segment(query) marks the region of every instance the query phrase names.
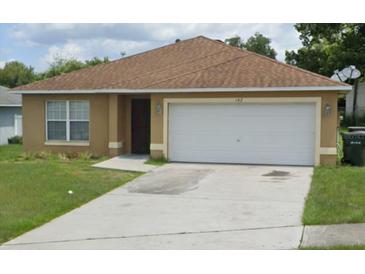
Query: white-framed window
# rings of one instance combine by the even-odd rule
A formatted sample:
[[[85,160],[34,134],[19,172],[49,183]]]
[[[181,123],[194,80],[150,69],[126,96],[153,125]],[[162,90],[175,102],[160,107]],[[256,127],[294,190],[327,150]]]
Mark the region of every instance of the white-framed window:
[[[46,101],[46,133],[47,141],[89,141],[89,101],[80,100],[76,101],[77,100],[55,100],[53,101]]]

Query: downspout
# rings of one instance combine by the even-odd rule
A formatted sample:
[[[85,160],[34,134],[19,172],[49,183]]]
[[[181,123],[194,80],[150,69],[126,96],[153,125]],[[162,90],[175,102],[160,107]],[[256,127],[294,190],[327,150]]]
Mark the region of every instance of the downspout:
[[[353,104],[352,119],[352,123],[353,122],[356,127],[357,125],[357,117],[356,113],[357,109],[357,96],[358,90],[357,92],[358,86],[358,79],[355,79],[354,84],[354,89],[353,87],[354,91]]]

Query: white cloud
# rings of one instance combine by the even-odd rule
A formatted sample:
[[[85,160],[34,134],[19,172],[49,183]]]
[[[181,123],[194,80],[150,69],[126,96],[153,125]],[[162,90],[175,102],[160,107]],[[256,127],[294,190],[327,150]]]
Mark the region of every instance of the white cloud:
[[[144,49],[149,47],[148,42],[125,41],[121,40],[109,39],[100,39],[78,40],[72,40],[66,43],[61,46],[53,46],[49,47],[47,53],[41,58],[39,63],[37,67],[38,70],[43,70],[47,68],[54,60],[58,58],[69,59],[75,59],[83,61],[95,57],[108,57],[111,59],[121,58],[121,52],[126,52],[130,55],[137,52],[143,51]]]
[[[120,52],[124,51],[129,55],[174,42],[177,38],[181,39],[185,39],[200,35],[204,35],[211,38],[224,40],[224,39],[235,35],[239,35],[245,40],[256,32],[260,32],[272,40],[272,45],[278,53],[278,59],[283,61],[285,57],[285,50],[298,49],[301,45],[297,33],[292,24],[131,24],[19,24],[14,27],[11,34],[17,41],[32,47],[40,46],[48,48],[47,53],[39,60],[39,64],[34,64],[37,70],[46,68],[49,62],[53,62],[54,56],[72,57],[82,60],[91,58],[95,56],[101,57],[108,56],[113,59],[120,57]]]
[[[84,58],[84,49],[77,44],[70,42],[72,43],[67,43],[63,46],[62,47],[56,46],[52,46],[49,48],[47,53],[41,60],[43,63],[48,65],[58,58],[67,59],[76,59],[83,60]]]
[[[0,69],[4,68],[6,64],[6,63],[11,62],[16,60],[12,59],[9,59],[7,60],[0,60]]]

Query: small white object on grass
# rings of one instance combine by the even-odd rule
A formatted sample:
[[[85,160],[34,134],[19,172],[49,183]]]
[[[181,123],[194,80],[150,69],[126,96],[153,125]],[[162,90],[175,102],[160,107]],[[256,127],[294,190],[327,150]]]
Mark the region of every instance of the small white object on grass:
[[[69,189],[68,194],[72,195],[70,194],[73,194],[73,192],[74,191],[70,190]]]

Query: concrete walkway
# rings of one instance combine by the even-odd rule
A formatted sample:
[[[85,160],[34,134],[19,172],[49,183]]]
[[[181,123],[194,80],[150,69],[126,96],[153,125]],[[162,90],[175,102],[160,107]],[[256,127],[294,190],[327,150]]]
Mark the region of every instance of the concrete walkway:
[[[312,247],[323,247],[340,246],[365,245],[365,224],[338,224],[334,225],[327,225],[305,226],[301,246],[305,248]]]
[[[123,155],[117,156],[102,162],[93,165],[94,167],[110,169],[124,170],[129,171],[143,172],[147,172],[151,171],[156,168],[157,168],[157,166],[145,164],[145,162],[149,159],[149,155],[138,155],[135,154],[131,155]]]
[[[174,163],[162,166],[113,191],[106,194],[46,224],[4,244],[0,249],[295,249],[299,246],[303,230],[301,219],[305,198],[309,189],[313,169],[309,167],[223,165],[193,164],[178,164]]]

